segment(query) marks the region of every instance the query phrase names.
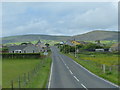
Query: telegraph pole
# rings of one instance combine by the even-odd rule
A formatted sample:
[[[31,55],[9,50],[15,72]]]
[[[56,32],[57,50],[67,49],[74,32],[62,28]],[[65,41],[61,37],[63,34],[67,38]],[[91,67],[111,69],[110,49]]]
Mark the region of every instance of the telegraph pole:
[[[74,44],[75,46],[75,59],[77,57],[76,54],[76,44]],[[75,37],[74,40],[75,42]]]

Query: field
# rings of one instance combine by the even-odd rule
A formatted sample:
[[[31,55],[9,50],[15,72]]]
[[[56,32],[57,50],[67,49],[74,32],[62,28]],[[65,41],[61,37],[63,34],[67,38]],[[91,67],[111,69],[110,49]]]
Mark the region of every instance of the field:
[[[54,44],[59,42],[61,41],[51,40],[41,40],[42,43],[49,43],[50,45],[54,45]],[[14,43],[7,43],[3,45],[14,44],[19,45],[24,42],[16,42]],[[39,41],[30,41],[31,43],[35,44]]]
[[[0,55],[0,86],[2,86],[2,60]]]
[[[99,53],[91,52],[93,53],[89,52],[85,52],[85,53],[78,54],[76,59],[74,56],[74,54],[67,54],[67,55],[83,66],[95,74],[110,81],[119,85],[120,85],[119,78],[120,73],[118,73],[118,55],[116,54],[112,54],[108,53],[108,54],[103,53]],[[103,70],[103,65],[105,65],[105,70]]]
[[[116,43],[118,43],[118,41],[114,40],[101,40],[100,43],[105,44],[108,46],[110,46]],[[95,41],[85,41],[87,42],[96,43]]]
[[[18,81],[18,77],[21,76],[21,78],[24,74],[25,73],[29,73],[27,72],[33,71],[33,70],[38,64],[40,67],[39,69],[38,67],[37,73],[35,72],[32,73],[34,74],[30,80],[30,83],[28,83],[27,86],[26,86],[23,88],[30,87],[30,86],[28,85],[31,83],[36,83],[35,84],[35,85],[33,84],[33,86],[31,86],[31,88],[35,88],[39,83],[39,87],[40,89],[40,85],[42,89],[44,85],[45,87],[46,81],[48,78],[50,65],[51,61],[50,57],[45,57],[47,58],[37,59],[14,59],[16,60],[10,59],[12,60],[8,59],[10,60],[6,59],[3,59],[2,66],[2,70],[3,72],[2,71],[3,78],[2,76],[3,80],[3,83],[2,81],[3,87],[4,88],[12,87],[10,86],[11,84],[11,80],[16,81],[15,83],[16,88],[18,87],[18,83],[16,83]],[[38,81],[39,79],[39,82],[35,81],[35,79],[36,77]],[[42,75],[38,77],[40,78],[37,78],[39,74],[40,75]],[[44,77],[42,79],[42,81],[40,77]],[[44,66],[48,65],[47,66],[47,67]]]

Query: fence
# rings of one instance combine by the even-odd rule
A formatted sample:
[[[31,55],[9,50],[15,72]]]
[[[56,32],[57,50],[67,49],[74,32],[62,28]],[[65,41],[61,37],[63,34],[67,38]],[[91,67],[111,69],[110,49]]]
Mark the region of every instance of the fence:
[[[6,89],[7,88],[11,88],[13,90],[13,88],[26,88],[27,85],[31,82],[33,82],[31,81],[35,79],[34,78],[40,70],[41,67],[44,66],[46,60],[42,60],[39,64],[36,65],[34,69],[21,75],[14,79],[8,82],[4,85]],[[3,86],[3,88],[4,88],[4,87]]]
[[[118,73],[119,70],[120,72],[120,65],[112,65],[101,64],[101,63],[90,60],[82,60],[80,56],[78,55],[76,55],[76,58],[82,62],[82,63],[86,64],[86,68],[88,66],[92,68],[97,68],[95,69],[99,70],[99,74],[101,72],[102,73],[111,74],[112,72],[117,73]],[[75,55],[74,53],[71,53],[69,54],[75,57]],[[119,62],[117,63],[119,64]]]

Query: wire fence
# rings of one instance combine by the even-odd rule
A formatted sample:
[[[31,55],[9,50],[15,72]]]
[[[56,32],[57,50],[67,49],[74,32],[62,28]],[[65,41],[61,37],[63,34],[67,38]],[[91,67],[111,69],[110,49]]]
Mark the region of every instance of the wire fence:
[[[8,81],[6,84],[5,82],[5,86],[4,84],[5,88],[12,88],[10,89],[17,88],[26,88],[27,85],[31,82],[32,82],[32,81],[37,74],[40,70],[41,67],[44,66],[46,60],[41,60],[43,61],[39,62],[40,63],[36,65],[31,71],[24,73],[23,74],[18,76],[19,77],[12,79],[14,80]]]
[[[90,60],[86,60],[82,59],[81,58],[78,54],[76,57],[76,59],[77,59],[81,61],[83,63],[92,68],[96,68],[96,69],[100,71],[98,72],[109,74],[113,73],[117,73],[117,75],[120,70],[120,66],[118,61],[118,65],[113,65],[115,64],[112,65],[102,64],[98,62]],[[72,55],[74,57],[76,56],[72,53],[69,54]],[[108,62],[109,62],[109,61],[108,60]]]

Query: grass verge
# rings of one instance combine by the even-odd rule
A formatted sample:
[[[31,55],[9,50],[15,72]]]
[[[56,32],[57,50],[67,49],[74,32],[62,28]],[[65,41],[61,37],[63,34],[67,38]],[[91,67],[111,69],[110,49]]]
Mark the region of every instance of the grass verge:
[[[87,69],[93,73],[105,79],[114,83],[118,85],[120,85],[119,78],[120,72],[119,74],[117,69],[112,69],[111,73],[110,71],[109,73],[109,69],[107,67],[106,70],[107,68],[106,73],[103,73],[102,69],[101,68],[101,64],[97,62],[97,64],[95,61],[89,60],[80,59],[80,56],[79,58],[75,58],[74,55],[70,54],[64,54],[66,55],[74,60],[78,63],[80,64]]]
[[[2,65],[3,69],[2,70],[3,74],[2,72],[3,78],[2,76],[3,80],[3,88],[11,88],[11,80],[15,81],[14,82],[14,87],[17,88],[19,87],[19,75],[20,77],[20,81],[21,85],[20,83],[21,88],[45,88],[46,86],[46,85],[49,75],[51,60],[51,58],[49,54],[48,56],[38,59],[10,59],[12,60],[8,59],[10,60],[6,59],[3,59],[3,63],[2,61],[3,67]],[[27,84],[25,84],[25,83],[27,80]],[[30,81],[28,83],[27,79],[28,80]],[[29,77],[28,75],[29,72]],[[24,75],[25,73],[25,77]],[[41,68],[38,68],[39,67]]]
[[[48,57],[44,59],[44,62],[38,73],[34,78],[31,83],[30,82],[27,86],[27,88],[46,88],[47,83],[48,81],[49,75],[51,64],[51,58],[49,55]]]

